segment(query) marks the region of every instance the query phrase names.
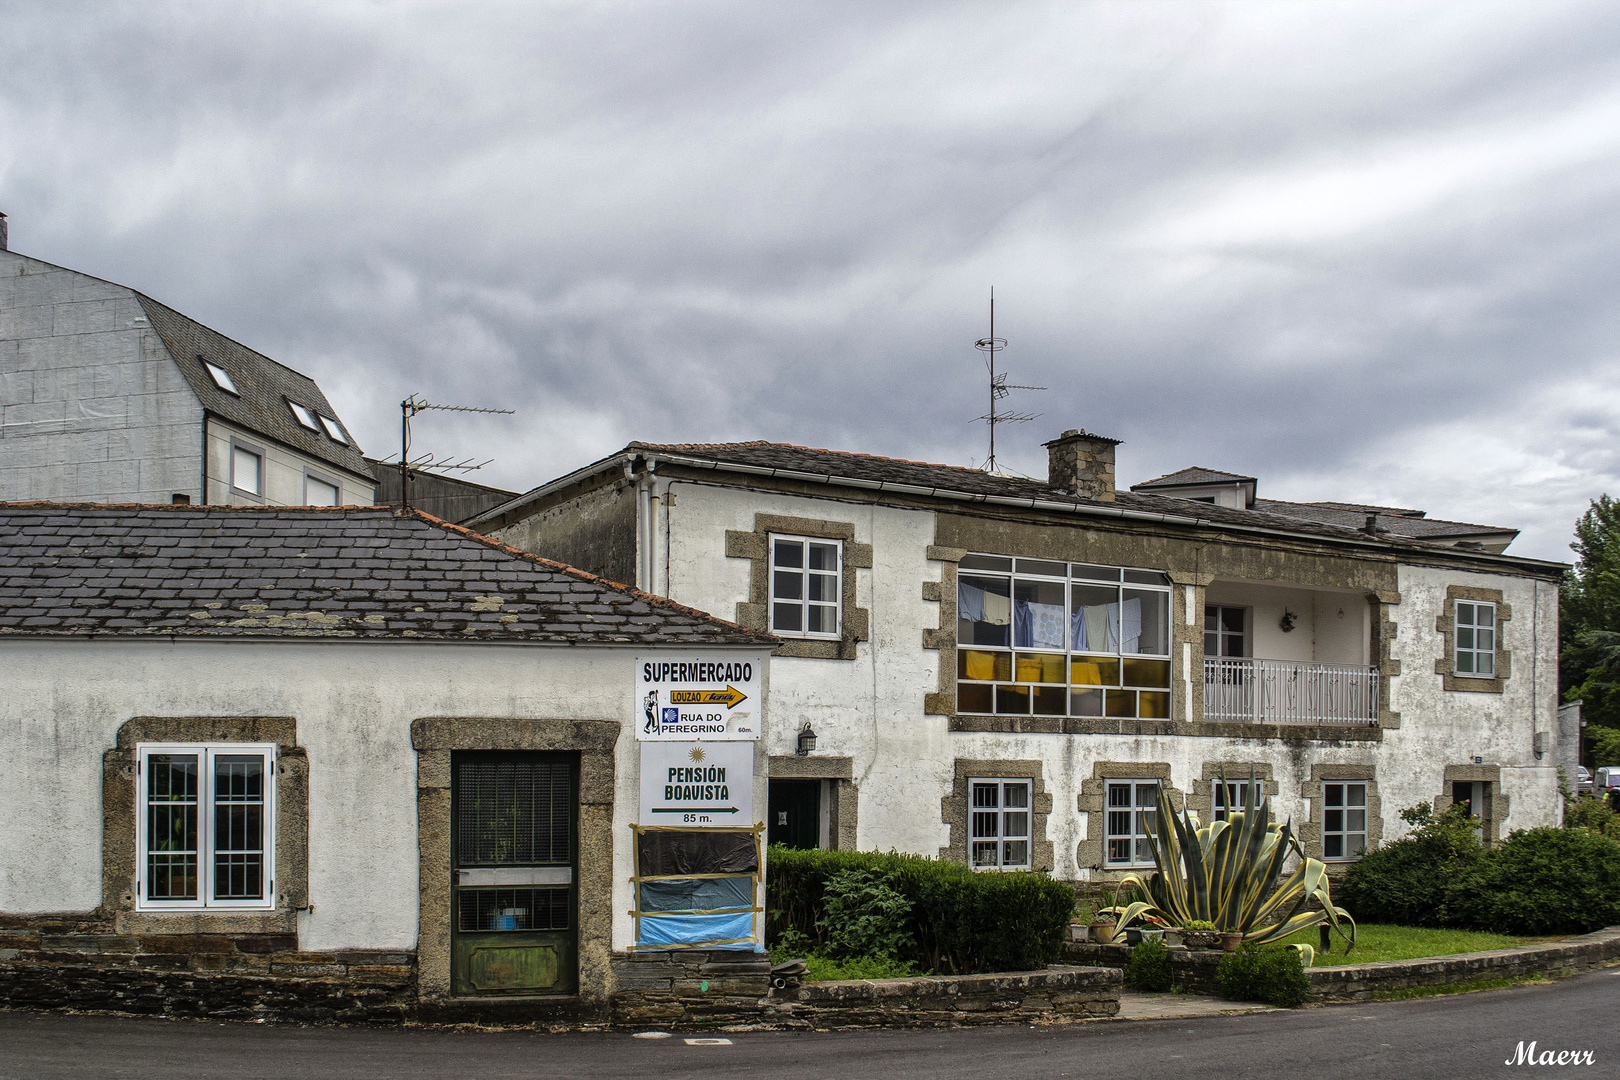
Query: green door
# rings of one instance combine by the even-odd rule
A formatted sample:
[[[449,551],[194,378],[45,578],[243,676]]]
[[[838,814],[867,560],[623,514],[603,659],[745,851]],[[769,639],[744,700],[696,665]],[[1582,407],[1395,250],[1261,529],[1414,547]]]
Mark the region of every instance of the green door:
[[[773,844],[781,843],[793,848],[814,849],[820,847],[820,800],[822,780],[778,780],[769,780],[768,797],[768,843]]]
[[[452,829],[452,992],[457,995],[573,994],[577,987],[577,755],[516,753],[457,753],[453,756]]]

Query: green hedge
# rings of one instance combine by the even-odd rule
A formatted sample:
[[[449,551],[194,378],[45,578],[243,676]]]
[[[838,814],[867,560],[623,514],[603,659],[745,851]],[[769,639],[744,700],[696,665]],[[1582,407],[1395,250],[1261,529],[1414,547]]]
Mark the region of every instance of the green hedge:
[[[1222,995],[1228,999],[1244,1001],[1258,1001],[1291,1008],[1304,1004],[1310,993],[1310,983],[1304,972],[1303,959],[1299,951],[1291,948],[1258,947],[1247,943],[1236,952],[1225,955],[1219,964],[1217,979]]]
[[[1620,842],[1579,828],[1539,828],[1515,832],[1506,840],[1487,849],[1482,857],[1448,883],[1445,907],[1455,925],[1516,935],[1539,935],[1585,933],[1620,923]]]
[[[1034,872],[977,873],[960,864],[907,855],[795,849],[772,845],[767,855],[767,944],[773,943],[791,929],[823,946],[826,932],[817,925],[824,915],[827,880],[846,870],[867,870],[879,874],[911,904],[908,925],[914,954],[897,958],[914,963],[922,970],[950,975],[1038,969],[1058,960],[1075,899],[1071,887]]]

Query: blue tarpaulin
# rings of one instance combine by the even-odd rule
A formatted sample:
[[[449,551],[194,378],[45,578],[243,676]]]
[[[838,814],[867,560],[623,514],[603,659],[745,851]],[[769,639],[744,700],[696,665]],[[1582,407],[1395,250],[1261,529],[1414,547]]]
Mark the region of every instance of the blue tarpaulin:
[[[753,935],[753,915],[750,911],[732,914],[713,914],[705,915],[683,914],[643,915],[639,920],[640,939],[637,944],[642,947],[694,946],[714,942],[749,941]]]

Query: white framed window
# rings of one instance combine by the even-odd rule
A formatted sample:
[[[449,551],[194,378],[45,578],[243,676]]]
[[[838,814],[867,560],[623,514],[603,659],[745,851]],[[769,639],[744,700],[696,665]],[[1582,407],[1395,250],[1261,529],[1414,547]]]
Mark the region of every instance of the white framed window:
[[[1454,641],[1454,674],[1459,676],[1489,678],[1495,678],[1496,624],[1496,607],[1494,603],[1455,600]]]
[[[230,483],[233,488],[245,493],[262,497],[264,493],[264,462],[263,455],[254,449],[232,442],[231,447],[231,470]]]
[[[1204,641],[1205,654],[1207,658],[1227,657],[1245,657],[1251,655],[1247,643],[1247,609],[1241,607],[1205,605]]]
[[[772,632],[789,636],[812,638],[837,638],[841,635],[842,545],[839,541],[790,536],[771,535],[770,540],[770,600]]]
[[[1247,780],[1222,782],[1218,779],[1212,782],[1212,821],[1226,820],[1233,809],[1246,811],[1259,805],[1264,800],[1263,789],[1263,780],[1257,779],[1252,787]]]
[[[198,357],[212,379],[219,388],[235,396],[241,396],[230,374],[222,366]]]
[[[966,713],[1167,719],[1170,714],[1170,579],[1160,571],[969,553],[960,561],[957,583],[957,712]]]
[[[288,399],[288,405],[296,420],[302,427],[317,433],[321,432],[321,426],[318,422],[315,414],[309,409],[302,405]]]
[[[322,414],[317,414],[320,423],[329,437],[340,444],[347,445],[348,441],[341,427],[337,421]]]
[[[1366,850],[1367,834],[1367,785],[1365,781],[1355,782],[1324,782],[1322,807],[1323,813],[1322,837],[1323,859],[1350,859],[1359,857]]]
[[[137,908],[143,910],[212,909],[272,909],[274,905],[274,776],[276,752],[275,744],[141,744],[137,753]]]
[[[1007,869],[1028,869],[1031,864],[1031,824],[1032,780],[970,779],[970,865],[976,870]]]
[[[305,472],[304,504],[311,506],[337,506],[341,504],[341,489],[339,484],[317,475]]]
[[[1106,834],[1106,866],[1153,866],[1152,846],[1148,839],[1155,825],[1159,780],[1108,780],[1107,785]]]

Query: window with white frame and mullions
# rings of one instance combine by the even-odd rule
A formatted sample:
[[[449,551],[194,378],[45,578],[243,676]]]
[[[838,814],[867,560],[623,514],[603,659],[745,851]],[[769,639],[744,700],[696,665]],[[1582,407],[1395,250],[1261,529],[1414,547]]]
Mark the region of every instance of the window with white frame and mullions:
[[[1150,838],[1155,825],[1158,791],[1158,781],[1112,780],[1107,783],[1106,834],[1106,864],[1110,866],[1146,866],[1154,863]]]
[[[1031,864],[1031,780],[971,779],[970,784],[970,861],[973,869],[1028,869]]]
[[[770,600],[772,633],[798,637],[837,638],[840,634],[840,602],[842,591],[841,544],[837,541],[773,535],[770,539]]]
[[[1357,858],[1365,852],[1367,844],[1367,784],[1363,782],[1330,782],[1323,785],[1323,810],[1322,839],[1324,859],[1344,859]]]
[[[1495,678],[1496,625],[1496,608],[1494,603],[1456,601],[1455,606],[1455,641],[1454,674],[1469,677]]]
[[[273,907],[273,776],[275,753],[274,746],[163,746],[141,746],[137,758],[140,800],[138,821],[138,907],[144,909],[205,908],[265,909]]]
[[[958,713],[1137,718],[1170,717],[1170,580],[1157,571],[985,555],[969,555],[960,560],[958,578]]]

